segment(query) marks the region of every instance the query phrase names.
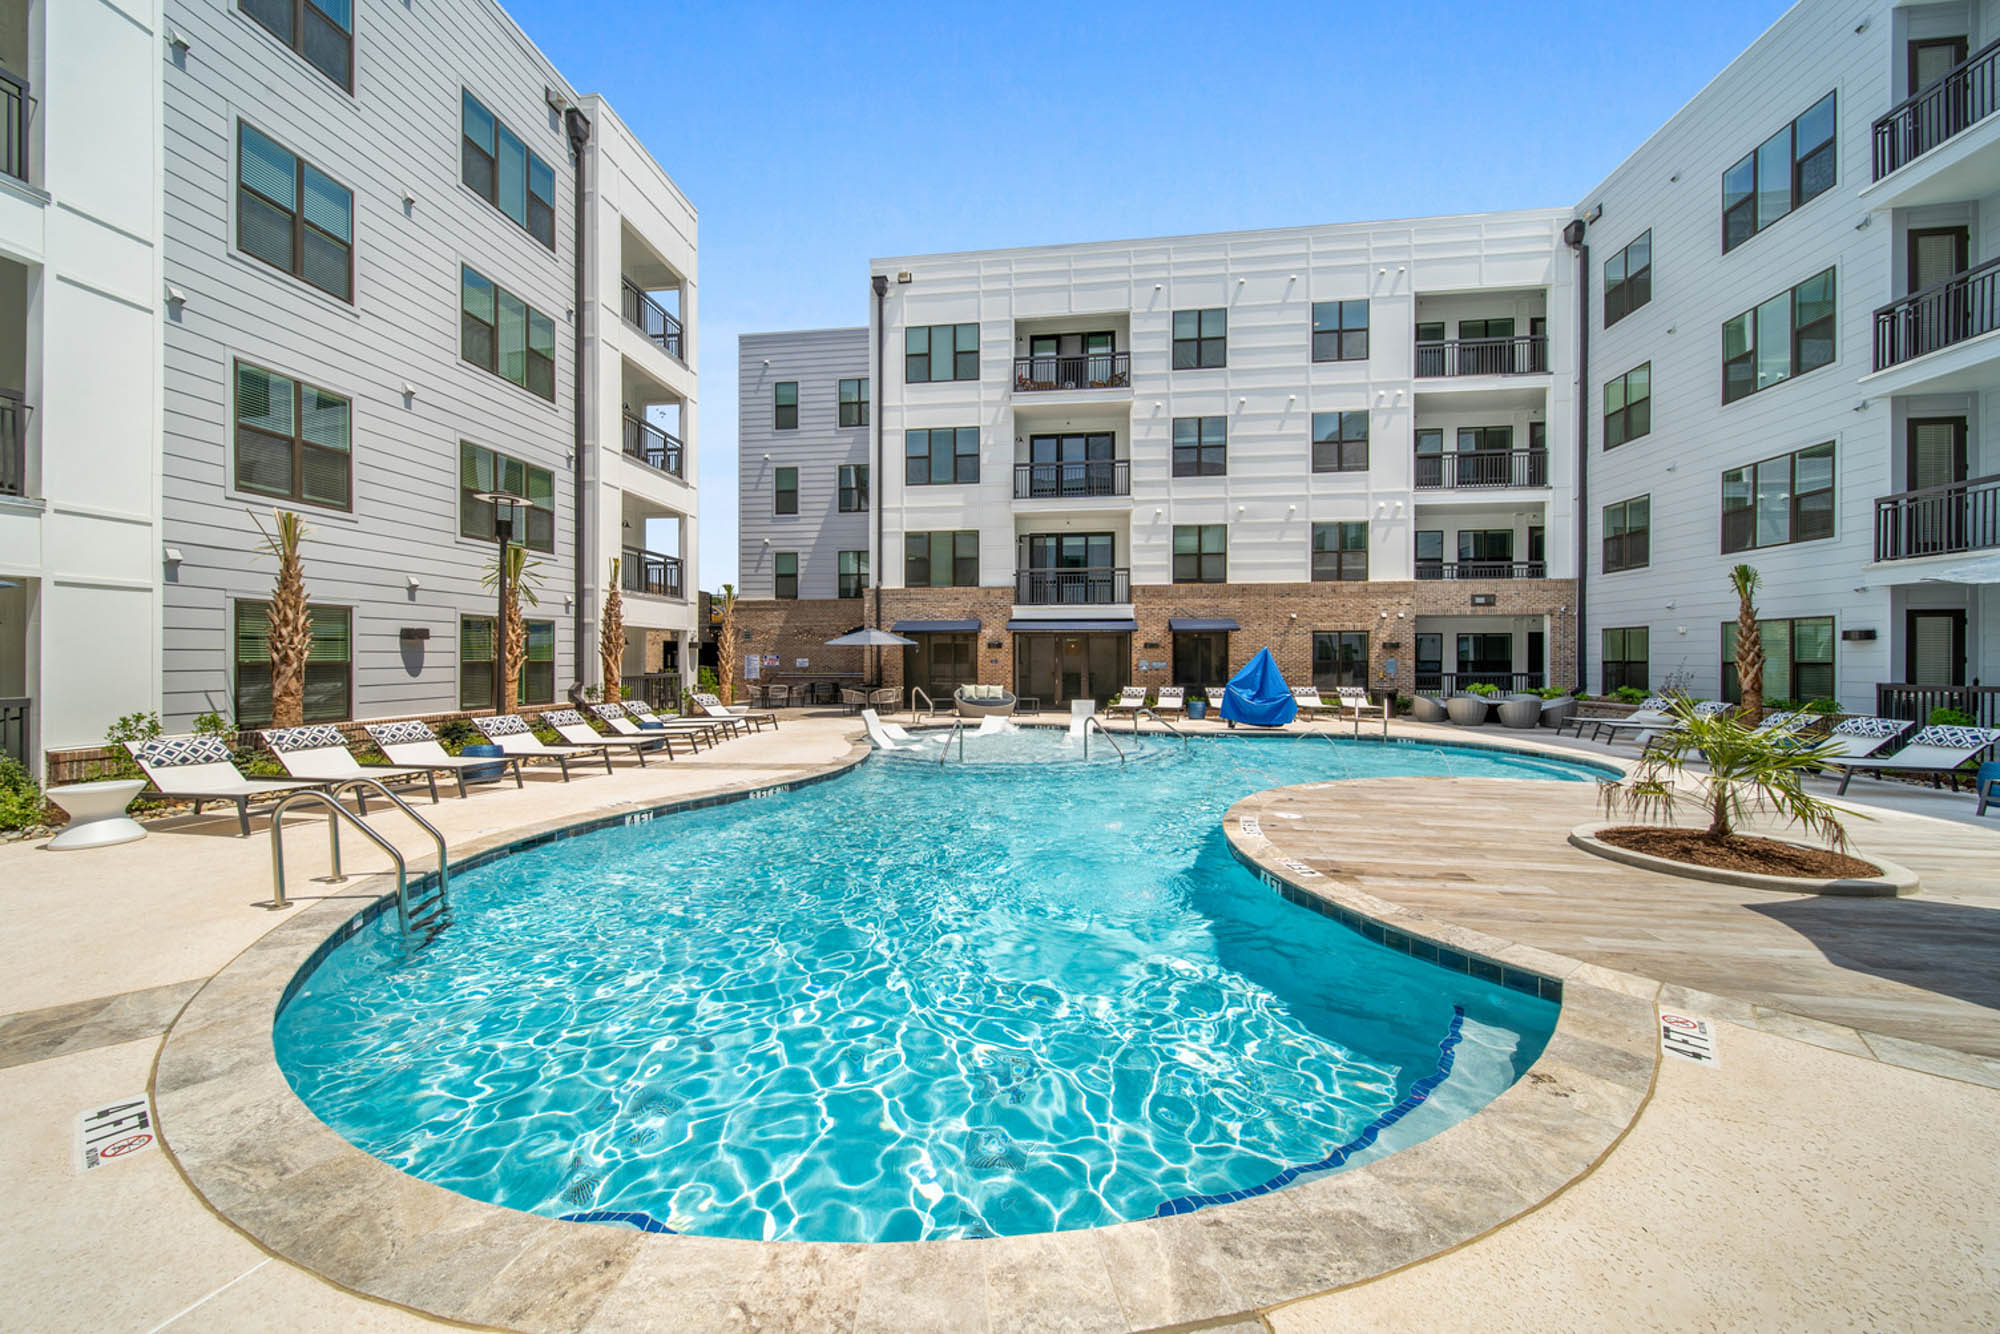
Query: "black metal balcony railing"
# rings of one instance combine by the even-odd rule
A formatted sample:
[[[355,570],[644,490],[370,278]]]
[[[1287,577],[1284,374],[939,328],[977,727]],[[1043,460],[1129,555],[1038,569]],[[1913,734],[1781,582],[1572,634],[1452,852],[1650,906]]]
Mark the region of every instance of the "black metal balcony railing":
[[[20,393],[0,389],[0,496],[26,496],[26,451],[25,432],[27,412]]]
[[[678,712],[682,706],[680,673],[663,671],[655,673],[625,674],[621,678],[621,684],[629,693],[628,697],[643,702],[656,711]]]
[[[1548,452],[1541,449],[1468,451],[1445,454],[1420,454],[1415,457],[1415,488],[1420,489],[1540,487],[1548,485]]]
[[[621,280],[623,319],[638,328],[670,355],[683,360],[682,327],[680,320],[630,280]]]
[[[1025,392],[1130,387],[1129,351],[1064,356],[1050,355],[1014,358],[1014,384],[1016,392]]]
[[[1416,673],[1416,691],[1421,694],[1448,697],[1453,694],[1466,692],[1474,684],[1495,686],[1504,694],[1530,691],[1544,688],[1545,672],[1515,672],[1504,670],[1487,671],[1473,670],[1452,672],[1428,671],[1419,668]]]
[[[27,698],[0,698],[0,754],[30,768],[28,746],[32,701]]]
[[[622,552],[621,585],[625,592],[679,599],[683,596],[682,563],[679,558],[637,548],[625,547]]]
[[[1994,330],[2000,322],[2000,258],[1995,258],[1887,305],[1875,311],[1874,369],[1878,371]]]
[[[1547,340],[1546,335],[1524,335],[1511,337],[1422,341],[1415,344],[1415,375],[1420,378],[1546,373],[1548,369]]]
[[[1089,461],[1030,463],[1015,464],[1015,498],[1113,497],[1130,495],[1130,465],[1128,460],[1093,460]]]
[[[1877,498],[1875,508],[1875,560],[1882,561],[2000,548],[2000,474]]]
[[[623,420],[623,452],[655,469],[683,478],[683,444],[677,437],[636,417],[625,416]]]
[[[1418,559],[1415,566],[1415,577],[1419,580],[1517,579],[1537,579],[1546,577],[1546,563],[1542,561],[1468,560],[1449,562]]]
[[[26,182],[29,176],[28,131],[28,112],[32,102],[29,85],[23,79],[4,69],[0,69],[0,172]]]
[[[1910,720],[1922,725],[1927,724],[1933,710],[1940,708],[1954,709],[1973,718],[1975,727],[2000,728],[2000,686],[1921,685],[1906,683],[1877,683],[1875,712],[1878,716]]]
[[[1017,572],[1016,603],[1020,605],[1084,605],[1124,603],[1129,601],[1129,570],[1122,567],[1084,567],[1080,568],[1022,570]]]
[[[1978,50],[1933,83],[1920,90],[1873,122],[1873,177],[1878,180],[1958,134],[1996,110],[1996,84],[2000,82],[2000,40]]]

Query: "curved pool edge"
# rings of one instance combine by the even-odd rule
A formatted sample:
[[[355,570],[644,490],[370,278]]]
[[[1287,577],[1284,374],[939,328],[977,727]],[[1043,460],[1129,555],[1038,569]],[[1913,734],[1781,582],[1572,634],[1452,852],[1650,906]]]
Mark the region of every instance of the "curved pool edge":
[[[1657,1066],[1652,988],[1574,961],[1428,920],[1327,880],[1263,861],[1241,838],[1236,804],[1224,818],[1231,849],[1270,888],[1307,899],[1562,986],[1556,1030],[1526,1075],[1471,1117],[1410,1148],[1333,1176],[1189,1213],[1070,1232],[922,1243],[773,1243],[649,1233],[525,1214],[424,1183],[359,1150],[319,1120],[292,1091],[277,1064],[272,1021],[298,977],[391,900],[388,873],[360,880],[359,897],[308,906],[206,982],[168,1031],[155,1064],[151,1090],[168,1154],[200,1199],[260,1247],[354,1293],[453,1321],[526,1330],[633,1329],[785,1324],[919,1327],[981,1309],[994,1329],[1031,1327],[1036,1313],[1058,1308],[1125,1330],[1213,1321],[1376,1277],[1457,1247],[1538,1207],[1592,1170],[1623,1136],[1650,1097]],[[782,782],[504,833],[468,846],[454,868],[645,815],[735,801],[833,778],[863,762],[869,750],[858,742],[843,759]]]

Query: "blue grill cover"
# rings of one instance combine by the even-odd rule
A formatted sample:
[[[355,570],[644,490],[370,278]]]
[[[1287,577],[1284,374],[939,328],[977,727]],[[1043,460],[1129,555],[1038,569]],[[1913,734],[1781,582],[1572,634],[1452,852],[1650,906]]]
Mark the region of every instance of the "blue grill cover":
[[[1268,648],[1264,648],[1227,684],[1220,710],[1221,717],[1228,721],[1268,727],[1283,726],[1296,718],[1297,705]]]

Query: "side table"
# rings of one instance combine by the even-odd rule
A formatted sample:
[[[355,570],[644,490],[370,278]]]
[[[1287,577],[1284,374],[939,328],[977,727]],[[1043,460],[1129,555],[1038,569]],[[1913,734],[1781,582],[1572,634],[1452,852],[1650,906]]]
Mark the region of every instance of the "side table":
[[[125,814],[125,808],[145,786],[144,780],[104,780],[54,787],[46,790],[45,796],[70,815],[70,822],[44,845],[49,850],[73,850],[114,845],[144,838],[147,832],[143,826]]]

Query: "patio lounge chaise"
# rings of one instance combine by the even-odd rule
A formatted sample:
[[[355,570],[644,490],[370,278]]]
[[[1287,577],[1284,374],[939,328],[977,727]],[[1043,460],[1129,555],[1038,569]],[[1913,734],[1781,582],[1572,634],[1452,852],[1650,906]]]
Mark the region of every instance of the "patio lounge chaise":
[[[1836,747],[1835,759],[1853,761],[1877,754],[1915,725],[1910,721],[1876,716],[1859,715],[1843,719],[1822,742]]]
[[[1931,725],[1919,730],[1903,748],[1888,756],[1830,759],[1826,763],[1842,772],[1837,793],[1844,795],[1855,771],[1869,771],[1879,776],[1895,773],[1926,775],[1932,777],[1934,787],[1938,779],[1949,777],[1957,791],[1957,770],[1964,764],[2000,742],[2000,730],[1948,725]]]
[[[1105,710],[1107,715],[1129,713],[1135,716],[1139,710],[1146,707],[1147,689],[1142,686],[1127,686],[1122,688],[1118,699],[1109,703]]]
[[[1627,732],[1641,734],[1671,731],[1680,724],[1674,709],[1685,706],[1686,701],[1670,698],[1666,707],[1660,710],[1641,709],[1623,719],[1591,719],[1593,741],[1608,735],[1614,741]],[[1735,706],[1723,701],[1704,701],[1691,705],[1696,716],[1707,717],[1730,710]]]
[[[1206,699],[1210,709],[1219,712],[1225,696],[1226,687],[1220,686],[1210,686],[1203,688]]]
[[[730,718],[748,724],[755,730],[761,730],[762,726],[767,724],[774,729],[779,725],[775,713],[753,713],[739,706],[726,706],[713,694],[695,693],[690,697],[706,716]]]
[[[1671,720],[1670,709],[1674,701],[1670,695],[1648,696],[1634,713],[1621,721],[1630,721],[1645,716],[1661,722]],[[1578,737],[1582,740],[1585,729],[1593,727],[1603,719],[1574,714],[1557,728],[1559,737],[1564,727],[1574,726]]]
[[[1068,735],[1073,738],[1082,738],[1095,714],[1095,702],[1088,699],[1077,699],[1070,701],[1070,719],[1068,727]]]
[[[1004,717],[1011,714],[1017,705],[1016,697],[1001,686],[967,683],[956,688],[953,693],[954,706],[960,718],[981,719],[990,716]]]
[[[1329,705],[1323,700],[1316,686],[1293,686],[1291,692],[1299,712],[1307,714],[1310,721],[1329,711],[1337,711],[1337,706]]]
[[[628,700],[623,705],[624,711],[641,729],[647,731],[680,729],[693,730],[697,725],[719,730],[722,736],[729,739],[756,730],[748,721],[731,716],[707,716],[692,718],[681,715],[662,716],[655,713],[648,704],[635,700]]]
[[[863,708],[862,717],[870,740],[878,749],[889,751],[914,749],[929,738],[916,738],[900,725],[883,721],[874,708]]]
[[[1158,692],[1154,707],[1157,713],[1163,715],[1170,712],[1185,714],[1185,687],[1161,687]]]
[[[554,759],[558,764],[565,782],[569,781],[568,760],[596,753],[602,757],[607,773],[612,773],[611,748],[601,737],[596,745],[547,745],[538,739],[524,719],[517,715],[500,715],[472,719],[473,723],[488,740],[502,749],[506,754],[524,759],[535,758]]]
[[[686,737],[697,752],[703,744],[712,748],[731,733],[728,725],[722,721],[656,717],[646,710],[643,722],[630,706],[610,703],[591,705],[591,711],[621,737],[643,737],[664,732]]]
[[[465,775],[468,770],[489,769],[511,766],[518,787],[524,786],[518,758],[501,756],[454,756],[446,751],[430,727],[419,720],[364,725],[373,743],[395,764],[402,767],[452,771],[457,774],[461,795],[465,794]]]
[[[1602,721],[1598,726],[1613,731],[1615,741],[1619,729],[1639,729],[1642,740],[1642,751],[1648,751],[1665,737],[1679,730],[1683,724],[1676,715],[1665,724],[1641,723],[1631,719]],[[1732,711],[1736,706],[1725,701],[1703,701],[1693,705],[1693,716],[1703,719]]]
[[[1371,715],[1379,715],[1383,721],[1386,734],[1389,713],[1387,705],[1372,701],[1364,687],[1336,687],[1336,695],[1342,716],[1353,715],[1358,735],[1360,721]]]
[[[674,758],[673,734],[664,732],[654,737],[605,736],[594,730],[577,710],[550,710],[541,714],[541,720],[552,728],[571,745],[610,747],[637,757],[642,768],[646,765],[645,753],[664,751],[670,760]],[[690,754],[694,747],[690,739]]]
[[[348,748],[344,734],[336,727],[322,724],[266,731],[263,735],[266,743],[292,777],[299,780],[343,782],[350,779],[366,778],[385,783],[392,778],[420,778],[427,781],[433,805],[439,801],[435,766],[361,765]],[[362,813],[366,813],[366,790],[356,789],[355,794]],[[461,781],[460,796],[466,795]]]
[[[266,796],[279,797],[296,791],[327,788],[327,781],[289,781],[245,778],[236,770],[228,747],[219,737],[190,735],[165,736],[142,742],[124,743],[160,797],[191,801],[198,816],[205,801],[229,801],[236,805],[242,837],[250,836],[248,807],[251,800]]]

